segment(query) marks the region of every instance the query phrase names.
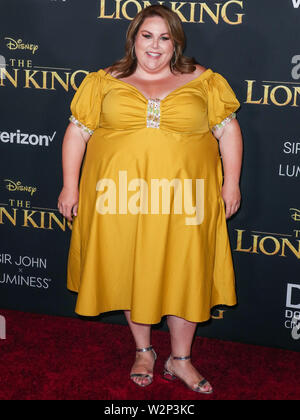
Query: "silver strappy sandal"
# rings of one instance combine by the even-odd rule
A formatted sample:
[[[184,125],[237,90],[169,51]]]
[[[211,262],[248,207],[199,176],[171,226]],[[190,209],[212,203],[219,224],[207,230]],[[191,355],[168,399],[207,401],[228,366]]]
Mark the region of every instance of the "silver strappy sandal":
[[[179,357],[174,357],[170,355],[166,362],[165,362],[163,375],[164,379],[168,380],[169,381],[173,381],[177,379],[177,378],[181,380],[187,387],[188,388],[193,391],[205,394],[210,394],[214,391],[212,389],[208,391],[203,390],[203,388],[206,384],[210,385],[208,381],[204,378],[194,387],[189,386],[184,380],[174,374],[171,370],[166,367],[168,363],[171,358],[175,360],[186,360],[191,359],[191,356]]]
[[[143,387],[150,385],[153,381],[153,375],[148,374],[134,373],[135,374],[130,374],[130,377],[136,385]],[[154,355],[154,361],[156,361],[157,357],[157,355],[155,351],[151,345],[150,347],[137,349],[136,348],[136,352],[143,352],[152,351]],[[148,379],[149,382],[145,384],[141,384],[134,381],[134,380],[132,379],[136,377],[146,379]]]

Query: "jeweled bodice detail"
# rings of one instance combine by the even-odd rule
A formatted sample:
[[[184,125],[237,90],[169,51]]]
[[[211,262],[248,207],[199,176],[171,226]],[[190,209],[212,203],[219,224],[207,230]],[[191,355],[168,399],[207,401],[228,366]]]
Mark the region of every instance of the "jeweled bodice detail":
[[[147,111],[147,127],[154,128],[159,128],[160,126],[160,99],[150,99],[148,100]]]

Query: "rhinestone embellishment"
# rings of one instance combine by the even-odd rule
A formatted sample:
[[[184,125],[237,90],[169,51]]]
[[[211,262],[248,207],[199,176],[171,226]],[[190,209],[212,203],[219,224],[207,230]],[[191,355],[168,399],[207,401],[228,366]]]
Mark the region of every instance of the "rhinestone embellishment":
[[[236,113],[233,113],[231,114],[220,123],[215,125],[212,129],[213,132],[215,130],[223,127],[233,119],[236,118]]]
[[[91,130],[87,127],[85,126],[72,115],[71,115],[69,119],[69,121],[70,121],[80,128],[83,129],[83,130],[91,135],[93,134],[93,130]]]
[[[147,113],[147,127],[150,128],[159,128],[160,126],[160,99],[150,99],[148,100]]]

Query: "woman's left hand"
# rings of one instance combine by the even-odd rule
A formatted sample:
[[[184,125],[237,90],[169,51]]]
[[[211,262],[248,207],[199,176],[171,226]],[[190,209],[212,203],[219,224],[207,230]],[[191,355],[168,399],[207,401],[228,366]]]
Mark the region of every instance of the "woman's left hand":
[[[225,205],[226,215],[226,219],[230,218],[234,213],[236,213],[240,206],[241,199],[241,195],[239,185],[233,184],[225,184],[225,182],[222,188],[222,197],[224,201]]]

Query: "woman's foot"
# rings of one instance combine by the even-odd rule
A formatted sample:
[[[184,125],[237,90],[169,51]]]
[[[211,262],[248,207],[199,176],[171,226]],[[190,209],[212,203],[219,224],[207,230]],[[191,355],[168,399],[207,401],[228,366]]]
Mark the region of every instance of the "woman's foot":
[[[153,372],[155,361],[157,356],[153,348],[151,346],[143,351],[136,351],[136,359],[133,365],[130,375],[131,379],[138,385],[144,387],[151,384],[153,380]]]
[[[173,374],[180,379],[191,389],[195,391],[206,393],[212,393],[213,389],[209,382],[204,383],[205,379],[200,374],[197,370],[192,364],[190,357],[186,360],[177,360],[170,356],[165,365],[166,370]],[[198,384],[202,381],[202,384]]]

